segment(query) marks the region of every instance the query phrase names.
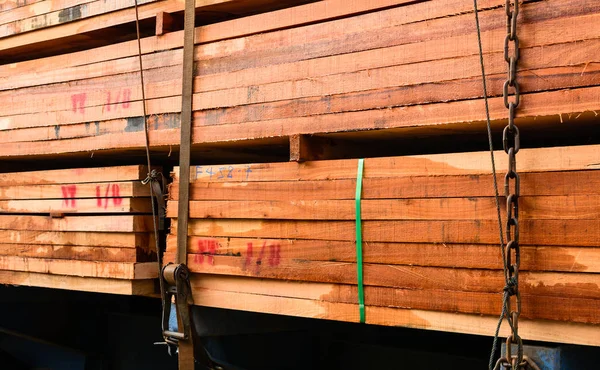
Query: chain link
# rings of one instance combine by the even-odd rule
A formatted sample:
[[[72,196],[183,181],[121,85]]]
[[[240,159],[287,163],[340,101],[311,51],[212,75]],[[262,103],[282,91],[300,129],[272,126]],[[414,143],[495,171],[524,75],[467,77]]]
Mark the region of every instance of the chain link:
[[[520,91],[517,76],[517,66],[519,58],[519,40],[517,34],[517,19],[519,11],[519,0],[506,0],[505,6],[507,19],[506,24],[507,29],[504,47],[504,58],[507,64],[508,75],[503,87],[503,96],[504,104],[508,111],[508,123],[503,132],[503,148],[508,156],[508,168],[505,176],[504,187],[506,199],[507,220],[506,225],[506,239],[504,269],[506,282],[505,293],[505,310],[507,319],[511,328],[511,335],[506,339],[506,354],[497,361],[497,368],[504,368],[514,370],[527,368],[528,361],[524,360],[522,339],[519,335],[519,319],[521,312],[521,297],[519,287],[520,257],[519,234],[519,212],[520,178],[518,173],[516,156],[520,149],[520,137],[519,130],[515,123],[516,112],[520,102]],[[514,343],[517,347],[517,354],[513,356],[511,350]]]

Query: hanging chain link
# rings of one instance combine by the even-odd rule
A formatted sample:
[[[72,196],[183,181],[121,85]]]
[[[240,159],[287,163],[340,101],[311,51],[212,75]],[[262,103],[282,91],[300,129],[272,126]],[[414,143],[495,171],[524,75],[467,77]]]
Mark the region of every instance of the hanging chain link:
[[[508,77],[503,86],[503,94],[504,104],[508,111],[508,123],[503,132],[503,147],[508,156],[508,168],[504,181],[504,187],[506,199],[507,215],[506,231],[507,243],[505,247],[504,271],[506,284],[505,291],[504,310],[511,329],[511,334],[506,341],[506,354],[497,361],[496,368],[503,368],[515,370],[527,368],[529,362],[523,356],[523,342],[519,334],[519,319],[521,312],[521,297],[519,287],[520,254],[519,237],[519,212],[520,178],[517,171],[516,156],[520,149],[520,137],[519,130],[514,121],[517,109],[520,103],[520,92],[517,77],[517,65],[519,58],[519,40],[517,34],[517,21],[519,10],[519,0],[514,0],[514,6],[511,0],[507,0],[505,5],[507,20],[506,24],[507,30],[504,46],[504,58],[508,65]],[[510,349],[513,344],[518,348],[517,354],[513,356]]]

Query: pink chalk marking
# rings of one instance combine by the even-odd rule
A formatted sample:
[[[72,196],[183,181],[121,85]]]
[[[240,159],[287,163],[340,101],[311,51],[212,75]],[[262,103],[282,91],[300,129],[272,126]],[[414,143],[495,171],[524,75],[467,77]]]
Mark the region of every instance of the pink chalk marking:
[[[102,203],[101,192],[100,186],[96,186],[96,193],[97,207],[102,207]]]
[[[112,200],[114,205],[117,206],[121,205],[123,200],[120,196],[120,186],[117,184],[112,184]]]
[[[123,200],[120,196],[120,186],[117,184],[110,184],[109,182],[106,186],[104,193],[104,197],[102,197],[101,188],[100,186],[96,186],[96,193],[97,207],[107,209],[110,202],[112,202],[114,206],[118,206],[122,204]]]
[[[77,186],[75,185],[62,185],[61,188],[63,196],[63,206],[73,208],[77,207],[76,206],[76,202],[75,195],[76,197]]]
[[[85,112],[85,104],[87,96],[87,94],[85,93],[78,93],[80,94],[75,94],[71,96],[72,102],[72,109],[73,113],[77,113],[78,112],[82,114]]]
[[[273,244],[269,245],[269,252],[270,250],[269,259],[269,265],[272,266],[278,266],[280,263],[281,258],[280,253],[281,248],[279,244],[277,243],[278,244]]]
[[[130,107],[131,91],[130,89],[124,89],[123,92],[123,99],[122,104],[123,108],[127,109]]]

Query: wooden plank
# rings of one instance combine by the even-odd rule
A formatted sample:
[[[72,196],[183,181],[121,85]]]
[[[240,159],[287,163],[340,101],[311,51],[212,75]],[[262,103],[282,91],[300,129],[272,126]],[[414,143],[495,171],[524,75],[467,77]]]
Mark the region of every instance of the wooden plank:
[[[306,75],[310,72],[303,72],[305,76],[295,79],[293,75],[288,79],[269,83],[251,84],[232,88],[223,86],[218,90],[197,92],[198,105],[194,109],[203,109],[233,106],[312,97],[325,96],[401,86],[408,86],[478,77],[476,68],[479,64],[478,55],[464,57],[460,56],[450,59],[445,59],[400,65],[389,64],[383,67],[369,66],[367,70],[353,70],[346,72],[334,70],[335,63],[330,66],[331,74],[321,75]],[[523,63],[521,71],[524,76],[530,71],[578,65],[580,73],[586,62],[585,49],[577,43],[569,43],[523,50]],[[488,54],[486,71],[492,76],[505,73],[506,66],[501,52]],[[572,59],[573,63],[559,57],[565,49],[572,50],[568,59]],[[589,52],[594,53],[598,50],[598,42],[589,41],[588,44],[596,44]],[[501,91],[495,84],[491,93],[497,97]],[[525,92],[534,91],[539,88],[527,84]],[[301,65],[292,64],[291,68],[304,70]],[[387,53],[380,51],[380,57],[385,59]],[[546,54],[546,48],[554,49]],[[244,75],[253,72],[244,70]],[[202,80],[198,79],[198,85],[202,85]],[[270,66],[268,70],[278,70]]]
[[[159,12],[156,17],[155,35],[160,36],[166,33],[173,31],[173,28],[176,22],[172,15],[169,13],[163,12]]]
[[[298,134],[322,134],[340,132],[402,128],[411,128],[413,133],[432,134],[447,129],[463,130],[485,121],[485,111],[481,108],[483,104],[482,98],[462,101],[344,113],[286,119],[211,126],[195,126],[193,133],[193,143],[222,142],[277,137]],[[519,127],[530,127],[540,126],[542,117],[555,117],[554,125],[571,116],[579,118],[583,112],[592,112],[599,109],[598,102],[600,98],[600,87],[586,88],[529,94],[520,111]],[[504,106],[501,98],[493,98],[489,100],[492,120],[506,119],[507,110]],[[155,145],[167,145],[166,133],[161,133],[162,141],[157,137],[153,138]]]
[[[26,229],[18,230],[0,230],[0,250],[4,244],[50,245],[81,246],[116,247],[117,248],[138,248],[146,250],[150,249],[153,250],[154,241],[154,237],[151,233],[113,232],[109,233],[84,231],[80,232],[40,231],[35,231]]]
[[[47,1],[45,0],[4,0],[0,5],[0,12],[4,12],[31,4],[37,3],[43,1]]]
[[[62,199],[26,200],[6,200],[0,201],[0,213],[51,213],[74,214],[109,214],[122,213],[126,214],[135,213],[151,213],[151,204],[149,198],[131,198],[113,197],[93,199],[80,199],[70,195]]]
[[[2,186],[25,185],[60,184],[94,183],[103,182],[115,182],[137,180],[141,180],[145,178],[148,172],[145,166],[134,166],[105,167],[91,168],[66,169],[39,171],[24,172],[0,173],[0,182]]]
[[[381,243],[371,242],[363,245],[363,259],[365,263],[395,265],[485,269],[496,270],[502,269],[501,253],[499,245],[435,243]],[[203,255],[208,264],[212,256],[221,255],[248,257],[250,252],[258,256],[264,245],[267,249],[266,257],[273,248],[280,258],[295,260],[341,262],[356,262],[356,247],[354,242],[314,240],[274,239],[188,237],[188,250],[190,254]],[[600,248],[595,247],[539,246],[521,246],[521,271],[600,272]],[[166,259],[170,258],[176,248],[176,235],[169,235],[167,239],[167,248]]]
[[[0,215],[0,230],[54,231],[55,232],[71,231],[92,232],[144,232],[152,230],[152,216],[117,215],[105,216],[68,216],[61,218],[51,218],[46,216]]]
[[[191,218],[228,219],[268,219],[291,220],[356,220],[355,200],[313,200],[305,197],[300,193],[291,192],[287,201],[266,200],[262,201],[247,200],[243,201],[190,201],[189,206]],[[496,201],[493,197],[479,198],[470,197],[465,198],[399,199],[362,200],[361,219],[366,220],[497,220]],[[519,198],[520,219],[579,220],[594,220],[600,218],[600,196],[556,196],[546,197],[536,196]],[[178,201],[170,201],[167,210],[167,217],[177,218]],[[502,209],[504,219],[506,209]]]
[[[51,0],[44,3],[24,6],[9,12],[0,13],[0,37],[5,37],[38,29],[53,26],[61,23],[65,23],[133,6],[133,2],[126,0],[107,1],[103,4],[93,0]],[[139,3],[146,3],[155,0],[146,0]]]
[[[155,295],[154,280],[135,280],[113,279],[86,277],[55,275],[16,271],[6,271],[0,270],[0,283],[4,284],[22,286],[29,286],[56,289],[102,293],[126,295]]]
[[[354,221],[320,221],[258,220],[217,220],[191,219],[189,225],[189,236],[259,238],[355,241]],[[498,242],[498,225],[496,220],[424,221],[419,220],[403,221],[368,221],[363,221],[363,241],[368,242],[448,243],[485,244],[494,244]],[[573,220],[523,220],[520,225],[521,245],[591,246],[597,246],[597,242],[600,238],[600,220],[577,221]],[[170,232],[174,234],[178,226],[173,221]]]
[[[150,197],[149,187],[144,185],[139,181],[123,182],[65,184],[61,185],[28,185],[0,186],[0,200],[20,200],[43,199],[64,199],[75,189],[74,196],[78,199],[84,199],[88,198],[95,199],[99,202],[104,202],[104,198],[112,198],[116,196],[123,197]]]
[[[327,199],[354,200],[355,194],[356,180],[346,179],[336,179],[335,181],[321,180],[254,182],[192,182],[190,189],[190,199],[195,200],[269,200],[289,200],[291,194],[301,194],[301,198],[315,200]],[[362,199],[398,199],[464,197],[485,197],[494,196],[491,175],[449,175],[445,176],[424,176],[373,178],[363,179]],[[600,188],[593,185],[599,178],[600,172],[590,171],[572,171],[567,174],[561,172],[525,173],[521,174],[521,196],[531,196],[600,195]],[[178,200],[177,190],[179,182],[169,183],[168,200]],[[224,171],[228,174],[228,166],[213,166],[213,172]],[[499,183],[503,181],[503,175],[498,175],[497,179]]]
[[[207,73],[229,72],[271,64],[284,63],[293,60],[302,60],[411,43],[442,37],[458,36],[468,34],[472,35],[470,40],[475,41],[475,30],[473,26],[473,6],[467,1],[445,1],[441,3],[428,2],[347,18],[332,22],[312,24],[301,28],[285,31],[280,34],[272,33],[251,36],[231,51],[225,51],[231,56],[229,62],[237,56],[239,63],[234,67],[227,62],[219,66],[216,59],[211,64],[202,63],[202,69]],[[598,4],[584,0],[591,8],[584,9],[580,6],[554,0],[523,5],[523,14],[527,12],[527,19],[522,21],[521,26],[527,28],[529,24],[558,18],[556,14],[552,14],[552,9],[560,10],[560,17],[572,17],[592,13],[598,10]],[[488,5],[496,7],[480,13],[484,32],[504,28],[502,2],[492,1],[485,4],[481,3],[486,9]],[[504,37],[497,32],[493,40],[495,51],[502,51]],[[302,48],[288,37],[302,37]],[[531,35],[530,29],[521,28],[524,39]],[[472,43],[470,55],[477,54],[477,43]],[[427,51],[429,55],[444,51],[434,50]],[[487,46],[490,41],[486,32],[484,39]],[[528,41],[522,45],[531,45]]]
[[[215,32],[216,40],[210,39],[201,42],[215,41],[222,38],[224,34],[235,33],[231,37],[242,37],[249,34],[262,33],[249,40],[233,40],[209,47],[203,52],[204,58],[219,58],[234,53],[238,55],[249,48],[256,51],[260,48],[261,52],[274,52],[273,40],[277,40],[276,44],[282,46],[293,46],[294,42],[285,37],[280,37],[279,34],[288,35],[294,39],[293,34],[299,32],[292,30],[284,30],[277,33],[263,33],[269,30],[277,30],[284,27],[271,27],[273,22],[262,22],[268,18],[282,22],[281,13],[302,13],[313,18],[309,23],[313,23],[326,15],[322,12],[314,11],[307,11],[311,8],[325,8],[329,11],[337,12],[341,15],[348,15],[353,13],[347,8],[355,8],[355,10],[374,10],[388,5],[399,5],[398,1],[385,0],[376,2],[350,4],[338,1],[332,1],[307,5],[272,13],[262,14],[252,17],[248,17],[210,26],[221,28],[218,32]],[[406,25],[413,28],[418,21],[431,20],[435,24],[448,21],[442,18],[456,15],[460,8],[466,12],[472,12],[472,5],[464,0],[453,0],[442,4],[433,4],[426,2],[419,4],[413,4],[409,7],[402,7],[394,9],[386,9],[383,13],[365,14],[322,24],[316,23],[303,28],[302,35],[306,42],[313,41],[323,41],[322,35],[327,34],[329,38],[342,38],[349,33],[355,31],[362,32],[373,29],[381,30],[391,26]],[[530,5],[525,5],[530,14],[524,26],[527,26],[530,22],[543,21],[547,18],[551,19],[557,16],[547,10],[562,10],[560,21],[568,16],[576,14],[593,14],[595,3],[590,1],[589,6],[574,8],[569,3],[559,2],[548,5],[544,4],[536,4],[529,9]],[[117,59],[121,56],[135,56],[137,52],[132,44],[121,44],[119,48],[105,49],[105,59]],[[501,51],[503,44],[503,23],[494,21],[499,17],[494,17],[492,13],[484,18],[491,20],[485,27],[484,33],[491,29],[496,29],[498,42],[494,43],[495,51]],[[169,43],[179,39],[179,43],[165,45],[166,41],[162,39],[158,50],[153,38],[143,39],[153,46],[148,50],[144,50],[144,53],[173,49],[181,46],[181,34],[178,38],[169,39]],[[363,42],[354,43],[352,39],[329,46],[328,51],[338,53],[333,50],[332,46],[338,48],[352,45],[352,49],[345,50],[339,54],[361,50],[360,47],[370,47]],[[86,64],[100,60],[98,55],[94,56],[87,52],[82,52],[74,55],[85,57]],[[390,39],[382,40],[382,42],[393,42],[388,45],[384,44],[369,48],[379,48],[393,45],[398,42],[404,43],[401,38],[394,36]],[[64,60],[48,61],[55,65],[68,67],[74,65],[75,60]],[[467,32],[471,34],[471,38],[475,37],[472,27],[453,27],[457,33]],[[482,9],[502,5],[498,0],[482,2]],[[527,39],[525,43],[529,46],[537,45],[537,39],[548,39],[548,37],[541,37],[537,35],[531,40]],[[237,23],[244,23],[250,28],[262,27],[256,32],[244,32],[244,27],[239,27]],[[296,22],[285,20],[287,26],[300,26],[304,23],[298,21],[300,17],[296,16]],[[463,19],[463,22],[473,21],[467,14],[457,18],[452,16],[453,20]],[[561,35],[556,35],[551,39],[557,43],[564,42]],[[200,40],[206,37],[207,31],[196,34],[196,40]],[[19,63],[13,67],[13,73],[18,72],[23,63]],[[200,74],[206,74],[208,70],[206,65],[201,68]],[[417,37],[418,32],[400,32],[400,35],[413,34]],[[447,24],[436,28],[443,31],[448,29]],[[522,37],[529,37],[532,31],[528,29]],[[471,55],[477,54],[475,45],[469,53]],[[540,12],[546,16],[539,19],[535,18]],[[589,32],[594,30],[577,30],[577,32]],[[121,54],[124,49],[129,51],[125,54]],[[445,32],[440,32],[438,36],[447,34]],[[290,56],[290,50],[283,54]],[[41,80],[38,84],[50,82]],[[464,55],[464,51],[455,56]],[[109,57],[112,53],[117,53],[117,55]],[[256,59],[251,55],[248,59]],[[72,72],[63,76],[73,75]],[[304,50],[304,55],[310,50]],[[43,73],[38,76],[43,79]],[[573,36],[569,35],[566,40]],[[501,14],[497,9],[496,13]],[[588,38],[584,36],[574,36]]]
[[[215,166],[197,166],[191,170],[191,182],[234,182],[320,180],[356,179],[357,159],[343,160],[315,161],[298,164],[286,162],[278,163],[264,163],[233,165],[228,166],[222,171]],[[364,163],[364,179],[416,176],[477,175],[491,173],[490,152],[469,152],[467,153],[457,153],[378,158],[367,158]],[[600,169],[600,145],[595,145],[523,149],[519,151],[519,173],[535,172],[589,170]],[[497,168],[507,167],[506,155],[502,149],[494,152]],[[172,177],[178,179],[178,167],[174,167]],[[206,169],[213,168],[212,176]]]
[[[472,79],[480,82],[475,72],[478,61],[477,55],[467,56],[459,54],[451,59],[438,59],[444,56],[422,54],[422,63],[415,62],[407,65],[403,60],[395,61],[393,55],[407,55],[390,48],[372,50],[367,53],[350,53],[347,61],[330,57],[279,65],[269,65],[261,69],[237,71],[228,85],[222,82],[227,79],[224,74],[198,77],[197,82],[198,108],[232,107],[241,104],[252,104],[336,94],[346,94],[377,89],[462,79]],[[81,122],[83,110],[96,106],[104,106],[97,116],[89,117],[88,121],[122,117],[128,110],[120,108],[120,116],[115,116],[109,103],[126,92],[127,99],[122,102],[125,108],[130,107],[130,102],[140,100],[141,94],[137,86],[127,81],[140,80],[133,73],[106,78],[104,83],[95,80],[80,81],[76,92],[71,86],[59,85],[4,92],[5,98],[14,102],[2,115],[31,113],[37,106],[17,103],[28,101],[33,95],[43,97],[48,102],[47,111],[60,110],[60,116],[67,119],[65,123]],[[588,55],[598,49],[599,41],[595,39],[579,42],[569,40],[565,43],[523,48],[520,66],[523,79],[523,92],[551,89],[554,85],[593,84],[598,80],[587,81],[597,68],[586,69],[587,79],[582,78],[581,71],[589,62]],[[177,95],[177,80],[176,73],[180,68],[163,68],[174,62],[180,63],[180,51],[146,56],[143,64],[149,69],[145,73],[149,82],[147,89],[147,98],[158,98]],[[116,73],[122,69],[122,73],[138,71],[137,58],[131,58],[83,66],[79,78],[88,78]],[[505,63],[501,51],[487,54],[488,73],[492,81],[490,92],[493,96],[501,95]],[[444,92],[451,95],[441,100],[456,100],[480,96],[480,92],[473,88],[461,93],[431,86],[431,90]],[[40,118],[14,116],[5,118],[7,127],[14,127],[20,120],[31,126],[42,125]],[[8,82],[24,83],[28,76],[38,85],[44,81],[43,73],[29,74],[15,82],[9,78]],[[50,77],[65,76],[77,76],[76,70],[69,69],[62,71],[51,71]],[[564,71],[556,70],[548,73],[547,68],[569,67],[577,71],[570,76]],[[73,113],[72,98],[86,94],[79,107]],[[401,105],[397,98],[386,105]],[[472,68],[456,68],[462,64],[475,66]],[[420,93],[408,101],[424,97]],[[554,78],[539,78],[547,73]],[[364,78],[366,68],[370,78]],[[212,87],[217,80],[221,85]],[[120,107],[113,105],[114,110]]]
[[[306,132],[312,133],[307,121],[314,116],[326,132],[335,132],[341,130],[340,120],[347,116],[356,126],[347,126],[352,130],[386,128],[382,127],[361,127],[364,123],[354,116],[374,117],[392,123],[391,129],[397,124],[393,119],[399,115],[404,116],[403,109],[417,110],[418,106],[409,106],[384,110],[377,108],[387,104],[404,106],[408,96],[412,99],[417,99],[415,103],[422,102],[421,97],[431,98],[431,88],[440,89],[439,85],[419,86],[407,96],[405,88],[401,87],[375,91],[366,95],[358,93],[324,99],[320,97],[279,102],[265,106],[261,104],[197,113],[195,119],[198,130],[216,130],[217,126],[221,126],[221,131],[215,131],[212,140],[244,140],[243,133],[250,129],[275,122],[295,131],[294,124],[306,124]],[[119,144],[121,135],[129,135],[129,140],[123,140],[121,145],[131,145],[132,136],[142,137],[142,120],[137,116],[141,110],[141,104],[127,102],[127,114],[135,117],[95,122],[93,126],[88,123],[16,130],[0,131],[0,140],[11,143],[6,152],[12,147],[18,153],[34,150],[33,153],[44,153],[49,146],[59,148],[77,142],[91,143],[95,141]],[[555,115],[542,105],[542,101],[534,102],[540,106],[530,110],[530,117],[519,121],[524,125],[556,125],[561,120],[567,120],[571,115],[576,118],[583,116],[579,110],[572,112],[573,104],[581,104],[581,111],[596,109],[594,101],[597,88],[593,87],[576,93],[572,100],[586,100],[571,104],[564,116]],[[20,117],[16,120],[30,125],[45,124],[58,120],[66,123],[65,116],[72,116],[74,121],[104,119],[122,115],[123,108],[107,113],[103,106],[87,109],[85,116],[71,111],[48,112]],[[475,98],[480,94],[477,79],[473,78],[464,85],[461,81],[453,81],[446,89],[434,90],[442,93],[459,91],[468,95],[470,90]],[[412,117],[424,131],[441,129],[434,120],[434,113],[421,113]],[[569,76],[591,84],[600,82],[600,68],[594,73],[595,66],[588,68],[596,77],[581,76],[580,67],[570,67]],[[165,98],[150,103],[150,110],[159,109],[158,113],[177,110],[176,105],[177,98]],[[169,115],[169,119],[151,126],[152,130],[160,130],[162,136],[168,129],[177,128],[179,124],[179,115]],[[562,88],[572,86],[563,80],[558,81],[550,74],[546,80],[537,76],[533,78],[544,83],[552,80],[553,88]],[[469,101],[452,101],[458,106],[468,106],[476,120],[479,115],[475,105]],[[154,144],[176,144],[173,137],[157,138],[152,136]],[[495,90],[500,91],[504,75],[497,75],[492,84]],[[561,111],[566,104],[559,102],[557,93],[548,93]],[[463,119],[454,113],[456,120],[450,119],[446,124],[455,124],[458,130]],[[549,115],[554,115],[556,123],[534,119]],[[498,114],[503,114],[504,107],[500,99],[495,101]],[[433,99],[454,100],[456,96],[440,96]],[[343,113],[349,109],[366,109],[366,111]],[[4,122],[8,125],[13,125],[13,117]],[[431,104],[441,109],[446,103]],[[164,108],[162,102],[174,108]],[[48,143],[43,140],[60,141],[55,143]],[[26,143],[31,140],[42,140],[34,143]],[[82,144],[80,151],[87,147]],[[333,127],[328,129],[327,122]],[[245,122],[245,117],[252,117]],[[405,120],[410,118],[400,117]]]
[[[238,124],[246,122],[257,122],[278,119],[284,122],[316,115],[320,116],[359,110],[378,110],[382,107],[397,107],[444,101],[453,102],[481,97],[477,84],[480,80],[475,77],[465,79],[453,80],[406,86],[389,86],[366,91],[348,92],[325,97],[315,92],[305,94],[310,89],[299,89],[300,93],[293,93],[290,86],[277,86],[275,90],[283,100],[271,102],[277,95],[270,92],[266,94],[257,94],[259,102],[251,101],[246,105],[248,88],[214,91],[195,95],[208,110],[194,113],[196,126]],[[61,110],[48,109],[40,113],[38,108],[33,112],[2,117],[2,124],[7,130],[0,133],[0,141],[9,142],[55,140],[141,131],[141,121],[138,117],[141,111],[141,104],[133,95],[137,88],[121,87],[113,88],[102,86],[97,80],[98,88],[93,92],[87,87],[76,91],[72,90],[54,94],[50,90],[42,94],[50,95],[49,104],[60,101]],[[600,84],[600,68],[593,65],[587,68],[584,75],[580,74],[584,65],[531,70],[522,79],[523,93],[539,91],[581,87],[592,87]],[[149,101],[150,113],[156,114],[177,112],[177,98],[168,96]],[[501,96],[504,73],[490,75],[490,96]],[[6,97],[10,101],[14,101],[16,106],[31,106],[24,103],[32,97],[30,95]],[[156,88],[163,94],[176,95],[169,92]],[[178,121],[169,127],[178,127]],[[540,111],[539,115],[547,115],[547,112]],[[134,80],[127,76],[124,80]],[[348,80],[337,76],[341,81]],[[153,130],[163,129],[157,126]],[[50,127],[48,122],[55,122]],[[97,121],[92,126],[91,121]]]
[[[195,39],[197,43],[227,38],[237,36],[242,29],[245,34],[249,34],[286,27],[292,25],[317,21],[398,4],[398,0],[380,0],[373,4],[355,4],[336,9],[329,4],[325,6],[304,8],[299,10],[293,9],[284,9],[264,17],[253,16],[243,22],[222,22],[217,25],[209,25],[197,29]],[[66,37],[79,33],[89,32],[130,21],[134,18],[133,9],[125,9],[120,11],[95,17],[87,21],[75,23],[68,23],[40,32],[33,32],[16,35],[0,43],[0,50],[9,51],[20,46],[38,43],[44,41]],[[172,13],[183,10],[183,5],[180,1],[172,0],[166,0],[156,3],[147,4],[139,9],[140,20],[152,18],[160,11]],[[234,1],[237,6],[242,5],[248,8],[252,7],[252,0]],[[196,8],[201,7],[208,2],[205,0],[196,0]],[[231,0],[210,0],[210,4],[218,3]],[[183,38],[180,33],[174,34],[174,39]],[[400,0],[400,4],[412,1],[408,0]],[[316,18],[314,14],[320,14]],[[330,5],[332,9],[328,11]]]
[[[0,21],[0,38],[37,30],[84,19],[132,7],[134,4],[134,0],[118,0],[106,1],[102,0],[94,1],[85,1],[79,0],[60,2],[48,1],[42,5],[37,5],[21,8],[17,11],[1,14]],[[157,0],[138,0],[140,5],[152,2]]]
[[[32,16],[46,14],[50,12],[78,5],[86,4],[87,0],[44,0],[44,4],[34,4],[40,1],[18,1],[19,4],[13,4],[13,10],[9,11],[3,11],[1,6],[0,9],[0,24],[5,24],[17,20],[21,20]],[[6,4],[6,1],[2,2]]]
[[[475,124],[481,124],[484,119],[483,112],[480,108],[481,100],[476,99],[462,101],[385,109],[381,109],[306,117],[301,117],[211,126],[195,126],[193,143],[206,143],[241,141],[252,139],[263,139],[297,134],[332,133],[343,131],[372,130],[411,128],[414,133],[418,132],[431,134],[444,129],[450,124],[457,130],[472,130]],[[556,125],[572,115],[574,120],[580,117],[582,112],[595,110],[600,100],[600,87],[529,94],[527,104],[523,104],[522,118],[517,121],[522,128],[549,124],[540,117],[554,117],[551,125]],[[108,149],[142,149],[144,145],[143,131],[136,131],[130,132],[56,141],[24,143],[6,143],[2,148],[6,156],[23,156]],[[169,128],[150,132],[150,138],[153,146],[168,146],[177,144],[178,130]],[[496,120],[505,118],[506,112],[501,98],[491,98],[490,103],[492,118]],[[177,127],[179,119],[175,117],[169,127]],[[178,99],[173,98],[173,106]],[[563,111],[564,115],[554,113]]]
[[[141,249],[86,246],[54,245],[45,245],[41,244],[37,245],[19,244],[0,244],[0,255],[5,256],[33,257],[38,258],[69,260],[93,261],[112,262],[150,262],[156,260],[156,256],[147,251]]]
[[[79,276],[85,276],[105,278],[128,279],[152,279],[158,276],[156,264],[151,262],[143,263],[100,262],[36,258],[12,256],[0,256],[0,270],[19,271],[43,273],[58,275]]]
[[[340,321],[359,322],[358,305],[347,304],[279,297],[272,297],[249,294],[214,291],[203,289],[193,289],[195,305],[301,317],[318,318]],[[417,310],[382,307],[366,307],[366,322],[375,325],[399,326],[425,330],[432,330],[491,336],[495,330],[497,323],[497,316],[488,316]],[[553,342],[592,345],[600,345],[597,334],[600,327],[596,325],[540,320],[524,320],[520,321],[520,334],[526,340],[540,340]],[[500,333],[501,337],[509,335],[508,326],[504,325]]]
[[[336,51],[319,44],[303,47],[301,54],[299,48],[289,49],[295,44],[285,36],[293,37],[298,30],[291,29],[198,47],[198,60],[205,60],[197,75],[203,77],[198,80],[196,92],[209,91],[241,86],[251,86],[289,80],[301,80],[312,77],[360,71],[413,63],[468,57],[475,58],[477,54],[474,31],[470,26],[473,19],[467,15],[448,19],[440,18],[432,20],[433,23],[446,22],[435,29],[439,32],[420,36],[418,21],[429,19],[433,14],[415,12],[416,18],[390,39],[386,39],[387,44],[371,46],[352,40],[341,40],[335,46],[344,50]],[[552,36],[548,30],[551,26],[568,27],[573,21],[585,22],[586,16],[567,17],[574,12],[574,5],[562,2],[557,4],[537,4],[531,9],[532,15],[525,25],[523,51],[527,54],[541,54],[535,47],[544,46],[552,48],[568,47],[570,43],[599,37],[596,30],[588,29],[583,33],[572,33]],[[109,57],[114,51],[107,51],[106,62],[97,65],[88,61],[92,56],[81,54],[86,61],[80,68],[69,68],[70,62],[61,60],[50,74],[35,70],[36,74],[27,73],[19,80],[11,79],[2,81],[18,85],[0,85],[3,89],[76,80],[113,74],[121,67],[120,73],[136,72],[138,68],[136,53],[130,52],[130,58]],[[386,25],[391,26],[397,23],[382,23],[382,18],[387,22],[405,22],[392,16],[405,13],[404,7],[374,14],[369,14],[336,21],[331,24],[340,24],[334,37],[342,38],[352,30],[346,30],[349,26],[363,32],[368,30],[382,32]],[[492,69],[501,67],[504,25],[499,21],[489,25],[493,31],[487,38],[493,41],[486,50],[486,60]],[[263,54],[276,52],[288,59],[260,68],[251,69],[249,64],[243,68],[233,67],[222,71],[233,77],[227,85],[223,81],[226,74],[211,72],[213,63],[221,69],[241,58],[249,63],[267,63]],[[144,66],[148,69],[181,64],[181,50],[144,56]],[[323,43],[323,34],[333,37],[328,23],[303,27],[303,39],[308,31],[314,40]],[[562,58],[556,58],[554,53],[542,53],[542,59],[548,61],[559,59],[565,62],[573,58],[580,58],[580,53],[564,53]],[[539,61],[531,55],[524,55],[519,68],[531,69]],[[467,33],[469,42],[465,39],[458,39],[447,29],[458,29]],[[21,68],[21,62],[9,71],[0,71],[0,76],[9,77]],[[156,91],[177,91],[176,87],[169,88],[172,83],[164,83]],[[584,13],[594,17],[595,3]],[[558,18],[555,5],[566,12]],[[322,53],[311,57],[308,53],[314,49]],[[24,72],[32,72],[32,68],[23,64]],[[415,34],[416,40],[404,40],[407,36]],[[454,28],[450,22],[457,22],[464,26]],[[81,57],[79,53],[75,53],[71,59]],[[577,44],[569,46],[578,51]],[[140,93],[135,93],[135,100],[139,99]],[[368,27],[363,23],[368,16]],[[493,11],[500,15],[502,9]],[[583,14],[580,6],[577,14]],[[487,61],[487,55],[495,57]],[[152,94],[153,88],[148,96],[155,98]],[[551,45],[568,43],[562,46]],[[556,23],[545,24],[551,20]]]
[[[498,302],[501,298],[498,293],[479,293],[442,290],[419,290],[397,289],[381,287],[365,287],[365,303],[369,306],[374,306],[449,312],[456,313],[471,313],[485,315],[498,315]],[[194,279],[193,289],[201,289],[240,293],[246,293],[264,296],[274,296],[306,299],[338,303],[357,304],[357,286],[335,284],[304,283],[276,280],[253,279],[230,277],[219,277],[211,275],[203,275]],[[562,297],[552,297],[523,295],[522,318],[531,319],[541,319],[590,323],[596,323],[599,319],[598,300],[574,299],[566,299]]]
[[[241,276],[272,279],[320,282],[356,285],[356,263],[296,260],[281,258],[272,254],[267,248],[261,249],[257,247],[253,255],[244,257],[214,255],[216,256],[194,255],[188,261],[188,268],[195,273]],[[503,271],[499,270],[465,269],[375,264],[367,263],[363,265],[365,286],[373,286],[423,290],[441,290],[496,293],[501,292],[504,285]],[[521,272],[520,277],[520,290],[522,294],[547,296],[600,299],[600,291],[589,288],[600,284],[600,275],[591,273],[573,273],[569,274],[548,272]],[[259,254],[264,250],[264,255]]]
[[[316,3],[249,17],[242,18],[201,27],[202,31],[196,32],[196,42],[201,44],[236,37],[291,27],[369,11],[401,4],[407,1],[389,0],[374,0],[367,3],[348,3],[342,0],[328,0],[327,3]],[[58,66],[67,67],[134,56],[138,53],[136,40],[115,45],[105,46],[97,49],[78,52],[67,56],[61,55],[45,58],[46,63],[42,65],[34,61],[28,61],[12,64],[10,70],[0,67],[0,76],[4,77],[13,74],[25,73],[34,71],[40,75],[40,82],[46,84],[40,72],[50,69],[54,69]],[[182,47],[183,31],[160,37],[150,37],[142,39],[142,52],[145,54],[174,49]],[[143,64],[147,66],[147,61]],[[214,50],[212,54],[218,50]]]

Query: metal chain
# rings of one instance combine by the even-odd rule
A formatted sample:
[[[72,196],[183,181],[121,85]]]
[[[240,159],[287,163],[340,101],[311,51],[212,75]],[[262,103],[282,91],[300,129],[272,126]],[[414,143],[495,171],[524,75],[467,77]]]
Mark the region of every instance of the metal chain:
[[[507,242],[504,255],[504,271],[506,284],[505,289],[504,310],[511,329],[511,334],[506,341],[506,351],[504,356],[500,358],[496,364],[497,369],[502,367],[514,370],[526,368],[528,361],[524,360],[522,339],[519,335],[519,319],[521,312],[521,297],[519,287],[520,254],[519,237],[519,211],[520,179],[517,169],[516,155],[520,149],[520,137],[519,130],[514,121],[517,109],[520,103],[520,92],[517,77],[517,65],[519,58],[519,40],[517,34],[517,21],[519,10],[519,0],[514,0],[513,5],[511,0],[506,0],[506,25],[507,31],[504,44],[504,57],[508,67],[508,75],[503,87],[503,94],[504,104],[508,111],[508,123],[503,132],[503,147],[508,156],[508,167],[504,182],[507,214],[506,231]],[[513,344],[517,345],[517,355],[513,356],[510,349]]]

